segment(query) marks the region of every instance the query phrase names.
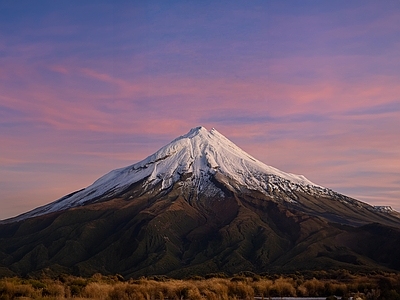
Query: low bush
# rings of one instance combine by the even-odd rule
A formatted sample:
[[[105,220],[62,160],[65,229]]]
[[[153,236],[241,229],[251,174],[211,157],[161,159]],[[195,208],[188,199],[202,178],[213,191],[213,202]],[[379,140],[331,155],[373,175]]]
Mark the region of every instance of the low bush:
[[[16,278],[0,278],[0,300],[21,299],[88,299],[111,300],[115,299],[122,300],[135,299],[142,300],[188,299],[197,300],[208,299],[212,300],[249,299],[260,298],[297,296],[304,297],[329,297],[334,295],[340,298],[346,299],[350,298],[367,300],[390,299],[400,299],[400,275],[396,273],[380,273],[355,275],[348,272],[341,271],[331,275],[326,272],[302,275],[298,274],[283,276],[263,276],[250,273],[241,273],[231,278],[223,278],[219,276],[199,277],[192,277],[186,280],[171,279],[164,276],[153,276],[148,278],[132,279],[127,281],[122,280],[122,276],[107,276],[96,274],[89,278],[76,277],[69,275],[62,275],[55,279],[45,278],[26,279]]]

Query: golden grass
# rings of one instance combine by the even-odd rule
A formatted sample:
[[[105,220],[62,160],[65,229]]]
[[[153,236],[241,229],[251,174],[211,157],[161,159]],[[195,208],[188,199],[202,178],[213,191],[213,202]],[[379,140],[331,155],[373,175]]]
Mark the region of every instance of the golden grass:
[[[365,300],[376,299],[400,299],[400,274],[383,274],[348,276],[329,276],[324,272],[320,278],[307,278],[303,275],[278,276],[240,275],[230,278],[206,278],[196,277],[186,280],[170,279],[159,277],[124,280],[121,276],[104,276],[100,274],[96,274],[89,278],[85,278],[63,275],[55,279],[45,278],[38,279],[8,278],[0,278],[0,300],[21,299],[70,299],[129,300],[133,299],[142,300],[188,299],[195,300],[210,299],[208,300],[252,299],[256,296],[266,300],[270,297],[296,296],[325,297],[332,295],[346,296],[353,295]]]

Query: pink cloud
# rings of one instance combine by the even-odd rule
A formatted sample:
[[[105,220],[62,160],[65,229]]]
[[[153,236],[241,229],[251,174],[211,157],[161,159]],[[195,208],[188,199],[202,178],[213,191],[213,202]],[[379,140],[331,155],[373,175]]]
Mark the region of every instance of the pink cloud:
[[[363,108],[393,101],[400,89],[391,82],[378,81],[355,84],[349,84],[338,82],[317,82],[310,85],[297,85],[261,80],[242,81],[226,79],[212,80],[208,79],[178,78],[157,77],[152,79],[139,79],[135,83],[85,69],[84,74],[102,82],[117,86],[113,94],[105,94],[82,90],[66,91],[64,95],[42,82],[31,84],[29,89],[12,97],[2,96],[7,106],[30,111],[33,116],[37,115],[39,119],[59,128],[80,129],[84,128],[97,131],[108,131],[114,121],[112,115],[97,108],[101,106],[117,109],[123,114],[133,113],[137,122],[145,122],[147,111],[142,115],[140,106],[135,101],[143,102],[140,97],[151,97],[149,104],[156,111],[162,111],[173,119],[188,111],[194,116],[196,111],[199,117],[210,111],[223,111],[230,107],[238,111],[260,114],[264,111],[269,114],[278,116],[305,113],[322,113],[326,111],[333,113],[341,113],[358,108]],[[65,100],[65,94],[69,95],[70,100]],[[120,120],[112,125],[118,127]],[[174,97],[164,101],[164,97]],[[212,106],[207,105],[212,102]]]
[[[0,135],[6,146],[2,148],[1,166],[11,167],[34,161],[45,164],[57,164],[62,156],[63,163],[78,169],[80,164],[86,168],[85,173],[76,179],[67,178],[69,174],[76,174],[82,171],[68,171],[66,175],[57,175],[53,181],[45,172],[41,175],[48,184],[55,185],[63,180],[64,190],[56,191],[46,198],[48,202],[91,182],[111,169],[132,163],[147,156],[163,145],[155,143],[149,146],[144,143],[136,143],[132,152],[121,150],[116,146],[115,151],[88,147],[85,137],[93,133],[115,135],[116,140],[122,134],[132,135],[133,141],[138,135],[175,137],[187,132],[191,127],[202,125],[214,127],[241,147],[260,160],[288,172],[301,173],[319,184],[354,192],[351,196],[377,203],[388,203],[400,209],[396,194],[396,178],[400,181],[398,171],[400,158],[395,149],[400,148],[397,130],[400,126],[398,112],[369,113],[376,105],[384,105],[396,102],[400,91],[396,77],[385,77],[377,75],[364,75],[349,82],[339,77],[344,63],[349,61],[349,68],[355,68],[361,62],[340,58],[342,64],[335,68],[335,58],[324,64],[322,56],[315,64],[322,63],[317,73],[321,76],[308,79],[283,80],[285,76],[307,67],[311,59],[299,58],[273,62],[270,73],[278,76],[251,77],[240,79],[231,77],[201,78],[174,76],[158,76],[132,78],[75,66],[62,64],[52,65],[51,70],[62,76],[59,83],[49,83],[41,75],[37,66],[5,66],[0,74],[10,74],[17,78],[29,78],[23,88],[17,89],[5,82],[0,84],[3,93],[0,97],[1,106],[23,112],[23,116],[7,116],[7,121],[28,121],[35,128],[26,133],[27,138],[23,140],[11,131]],[[361,191],[366,186],[387,188],[382,194]],[[240,122],[225,122],[217,120],[226,117],[244,117]],[[16,172],[14,179],[29,178],[29,174]],[[99,84],[112,89],[97,91],[95,87]],[[323,121],[312,120],[313,114],[322,117]],[[39,188],[35,204],[41,201]],[[45,131],[37,130],[44,125]],[[373,151],[379,152],[378,157]]]
[[[280,116],[307,113],[343,113],[354,109],[370,107],[395,100],[400,90],[393,81],[386,78],[372,77],[362,81],[348,83],[327,77],[302,84],[287,83],[271,78],[250,78],[246,80],[227,78],[214,79],[155,76],[151,78],[124,79],[87,68],[81,69],[59,65],[53,69],[64,75],[82,75],[113,87],[112,91],[104,93],[80,88],[69,90],[64,87],[53,87],[33,75],[33,82],[28,84],[28,89],[22,91],[6,93],[4,105],[30,112],[33,117],[62,129],[85,129],[97,131],[108,131],[112,124],[119,129],[126,131],[126,122],[121,118],[115,122],[112,114],[98,108],[103,107],[117,110],[123,115],[133,114],[136,123],[146,122],[146,113],[151,115],[151,111],[143,111],[143,103],[147,102],[153,113],[162,111],[166,116],[173,119],[183,115],[189,116],[195,120],[210,112],[225,111],[227,107],[243,113],[261,115],[265,113],[275,116]],[[34,70],[27,70],[23,76],[34,73]],[[298,61],[289,61],[289,65],[298,65]],[[332,70],[332,62],[327,68]]]

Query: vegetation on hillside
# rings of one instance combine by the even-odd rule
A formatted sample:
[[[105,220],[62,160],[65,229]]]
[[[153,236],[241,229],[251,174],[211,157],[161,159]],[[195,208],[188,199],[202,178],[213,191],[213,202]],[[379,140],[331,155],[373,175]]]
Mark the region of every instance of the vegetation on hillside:
[[[124,280],[121,276],[107,276],[96,274],[89,278],[85,278],[68,275],[62,275],[55,278],[49,278],[45,276],[38,278],[0,278],[0,299],[102,299],[106,300],[142,299],[146,300],[155,299],[209,299],[213,300],[238,299],[253,299],[257,296],[266,299],[273,297],[293,296],[328,297],[333,295],[346,299],[351,296],[362,299],[400,299],[400,274],[392,273],[352,274],[347,271],[342,270],[327,273],[323,271],[318,272],[287,275],[258,275],[248,272],[244,272],[229,278],[222,274],[213,274],[203,277],[197,276],[183,280],[172,279],[161,276],[155,276],[144,278]]]

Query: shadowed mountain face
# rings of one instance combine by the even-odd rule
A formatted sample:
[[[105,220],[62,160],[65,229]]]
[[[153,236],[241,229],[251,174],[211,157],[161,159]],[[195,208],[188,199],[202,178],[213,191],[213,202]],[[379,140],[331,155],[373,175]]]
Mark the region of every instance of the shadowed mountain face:
[[[82,275],[90,275],[96,272],[121,274],[127,277],[156,274],[164,274],[177,277],[218,272],[235,273],[246,270],[256,272],[278,272],[302,270],[343,268],[357,270],[400,269],[400,220],[397,213],[386,209],[379,209],[314,184],[302,176],[285,173],[258,161],[240,149],[215,130],[208,131],[200,126],[180,137],[139,163],[110,172],[85,189],[71,194],[45,206],[0,223],[0,275],[22,275],[44,271],[55,274],[66,272]]]

